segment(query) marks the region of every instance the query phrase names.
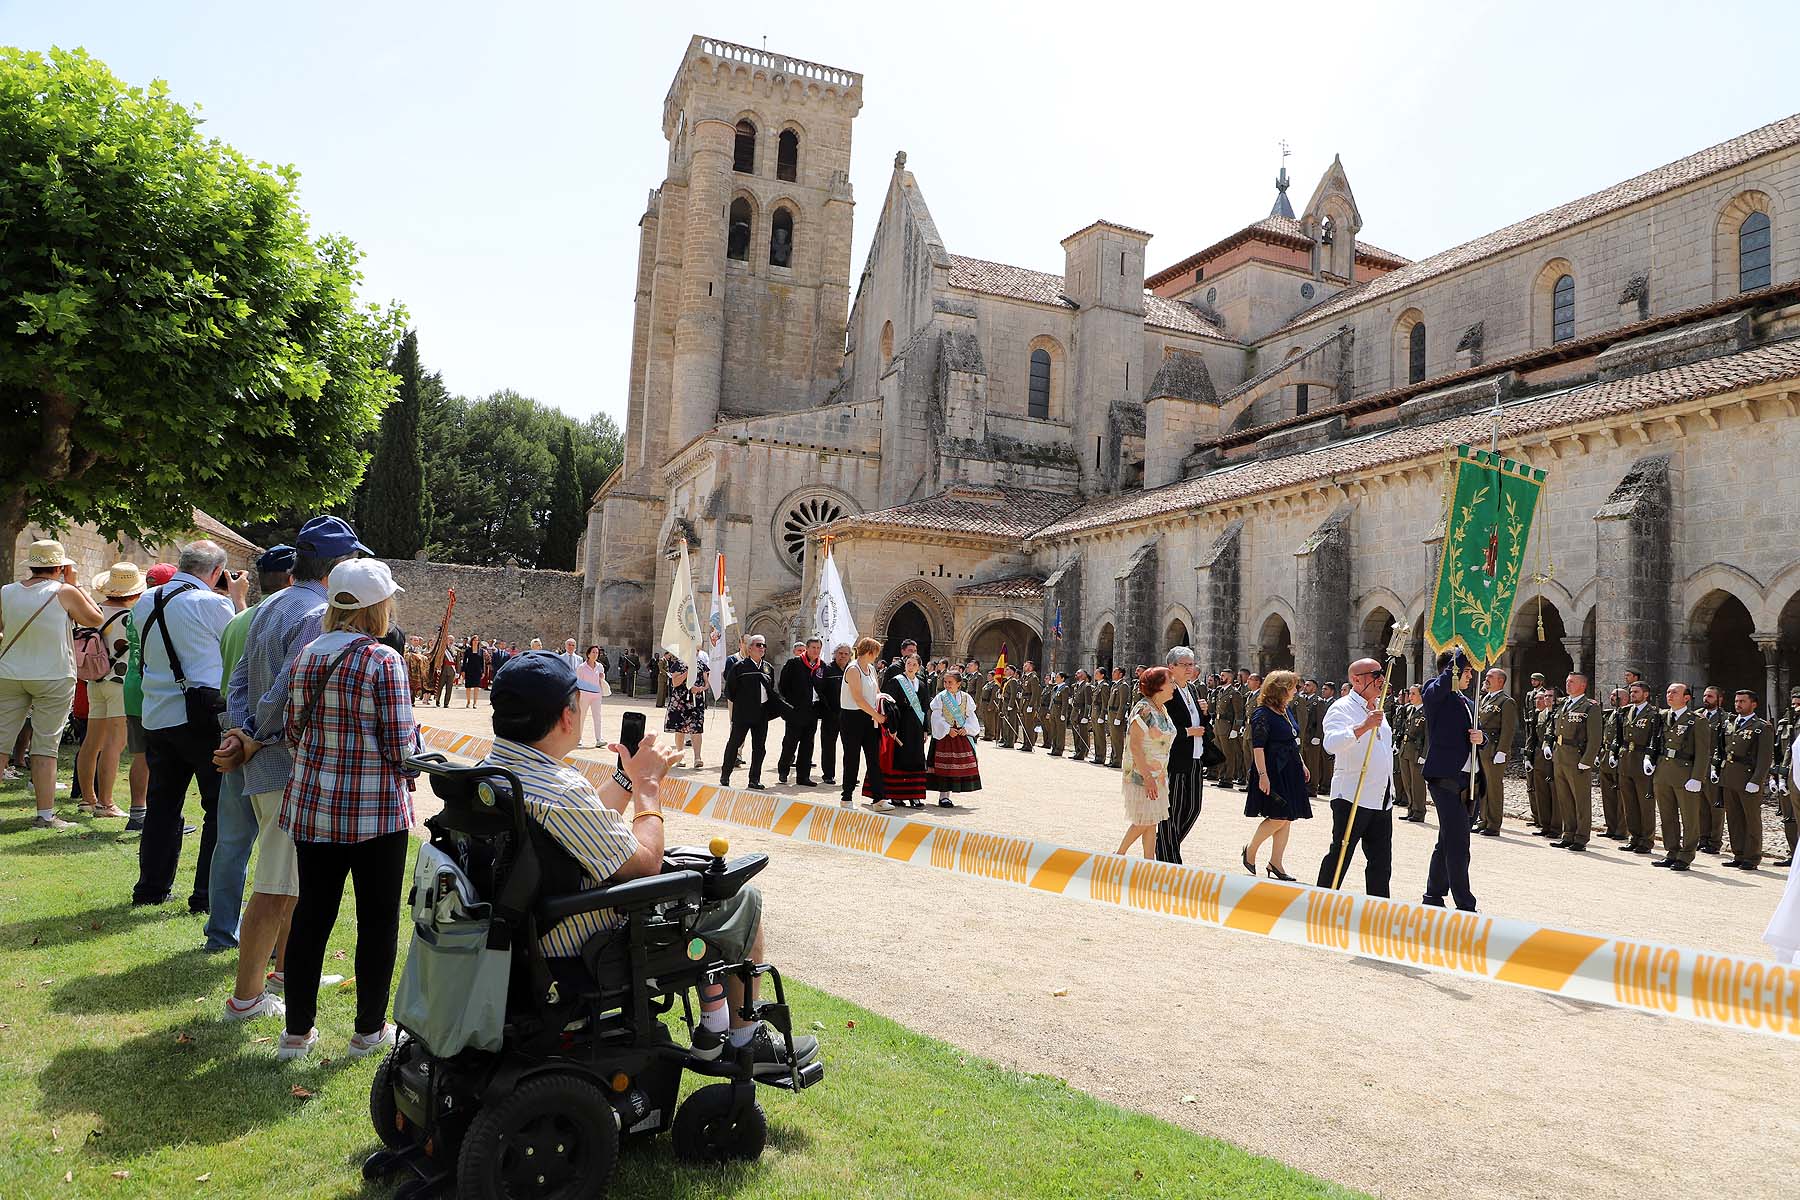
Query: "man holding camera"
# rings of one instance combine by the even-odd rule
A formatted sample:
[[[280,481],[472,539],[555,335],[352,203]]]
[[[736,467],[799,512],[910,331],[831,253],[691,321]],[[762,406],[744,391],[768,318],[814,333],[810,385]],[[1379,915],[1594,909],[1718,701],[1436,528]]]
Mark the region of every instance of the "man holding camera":
[[[134,905],[160,904],[169,900],[180,856],[185,796],[191,783],[198,783],[204,815],[203,829],[189,911],[208,911],[210,862],[217,831],[215,818],[221,779],[212,761],[221,734],[218,718],[224,707],[220,635],[235,613],[244,608],[248,581],[245,572],[225,572],[226,552],[212,541],[200,540],[183,547],[171,580],[144,594],[131,611],[142,642],[142,723],[146,736],[149,777],[143,833],[138,849],[140,873],[131,897]],[[224,578],[230,596],[213,591]]]

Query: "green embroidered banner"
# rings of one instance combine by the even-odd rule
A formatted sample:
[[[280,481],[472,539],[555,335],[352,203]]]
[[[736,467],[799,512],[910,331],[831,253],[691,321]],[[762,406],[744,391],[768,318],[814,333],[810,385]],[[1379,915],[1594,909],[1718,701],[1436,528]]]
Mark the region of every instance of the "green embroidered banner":
[[[1426,640],[1435,654],[1458,644],[1483,669],[1503,656],[1526,547],[1546,472],[1466,445],[1458,447],[1449,488],[1450,499],[1442,554],[1425,631]]]

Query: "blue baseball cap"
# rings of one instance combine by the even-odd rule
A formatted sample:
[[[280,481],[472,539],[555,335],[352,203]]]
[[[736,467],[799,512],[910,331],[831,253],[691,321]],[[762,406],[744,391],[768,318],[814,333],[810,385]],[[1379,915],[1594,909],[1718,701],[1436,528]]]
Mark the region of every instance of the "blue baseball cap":
[[[257,559],[255,565],[259,573],[291,572],[297,560],[297,552],[294,547],[286,544],[280,544],[264,551]]]
[[[501,715],[551,717],[566,709],[570,692],[576,690],[598,694],[600,686],[583,681],[557,654],[546,650],[530,650],[513,656],[494,674],[489,691],[490,702],[494,712]]]
[[[352,526],[339,517],[327,515],[313,518],[302,527],[296,541],[297,551],[321,558],[337,558],[356,553],[372,555],[374,552],[360,542]]]

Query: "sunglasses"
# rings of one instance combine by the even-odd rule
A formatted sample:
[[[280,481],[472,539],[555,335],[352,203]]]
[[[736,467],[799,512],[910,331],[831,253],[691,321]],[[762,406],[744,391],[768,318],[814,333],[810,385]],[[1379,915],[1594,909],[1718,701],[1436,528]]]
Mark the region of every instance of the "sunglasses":
[[[1352,673],[1352,678],[1383,678],[1386,673],[1382,670],[1375,670],[1356,673]]]

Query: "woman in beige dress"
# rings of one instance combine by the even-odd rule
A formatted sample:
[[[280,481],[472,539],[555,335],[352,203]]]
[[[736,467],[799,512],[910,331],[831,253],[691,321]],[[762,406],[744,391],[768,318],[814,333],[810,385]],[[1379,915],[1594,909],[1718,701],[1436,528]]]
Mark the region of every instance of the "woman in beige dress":
[[[1154,667],[1145,671],[1137,682],[1140,695],[1126,722],[1126,744],[1121,763],[1123,799],[1128,826],[1115,854],[1124,854],[1136,839],[1145,858],[1153,858],[1156,826],[1169,815],[1168,758],[1176,730],[1166,713],[1166,705],[1174,691],[1173,675],[1166,667]]]

